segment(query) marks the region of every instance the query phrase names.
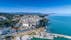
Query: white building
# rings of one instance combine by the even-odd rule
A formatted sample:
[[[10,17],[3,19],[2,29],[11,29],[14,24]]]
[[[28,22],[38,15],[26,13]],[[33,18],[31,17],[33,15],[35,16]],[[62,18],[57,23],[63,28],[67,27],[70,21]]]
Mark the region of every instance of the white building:
[[[20,24],[21,27],[26,28],[32,28],[30,27],[35,28],[37,24],[38,25],[39,25],[38,21],[42,19],[42,18],[36,15],[25,15],[22,17],[21,18],[18,24]]]
[[[7,18],[3,16],[0,16],[0,21],[6,20]]]

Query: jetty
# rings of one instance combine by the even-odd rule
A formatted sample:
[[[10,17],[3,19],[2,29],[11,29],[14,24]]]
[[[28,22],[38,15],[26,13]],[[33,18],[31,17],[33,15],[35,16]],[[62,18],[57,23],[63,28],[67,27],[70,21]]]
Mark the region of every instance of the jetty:
[[[71,39],[71,36],[66,35],[58,34],[51,33],[51,35],[52,35],[57,38],[57,37],[61,37],[69,39]]]

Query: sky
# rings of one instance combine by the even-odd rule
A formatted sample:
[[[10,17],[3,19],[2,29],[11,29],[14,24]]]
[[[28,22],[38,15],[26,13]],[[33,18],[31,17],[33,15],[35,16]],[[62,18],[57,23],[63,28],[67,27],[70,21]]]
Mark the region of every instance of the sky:
[[[0,12],[33,12],[46,13],[55,13],[59,15],[59,14],[63,15],[66,14],[64,15],[71,14],[71,0],[0,0]]]

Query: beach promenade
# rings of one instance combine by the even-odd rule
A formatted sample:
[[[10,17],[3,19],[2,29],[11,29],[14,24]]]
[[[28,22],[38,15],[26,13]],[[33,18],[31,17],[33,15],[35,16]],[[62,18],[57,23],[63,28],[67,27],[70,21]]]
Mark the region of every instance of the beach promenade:
[[[66,35],[58,34],[51,33],[51,35],[53,35],[55,37],[63,37],[71,40],[71,36]]]

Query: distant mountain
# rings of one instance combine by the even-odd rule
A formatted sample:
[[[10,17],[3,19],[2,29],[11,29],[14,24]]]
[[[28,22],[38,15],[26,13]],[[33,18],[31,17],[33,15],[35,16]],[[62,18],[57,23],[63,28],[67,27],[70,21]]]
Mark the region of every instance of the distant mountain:
[[[0,13],[0,15],[35,15],[44,16],[48,16],[48,14],[38,13],[29,13],[21,12],[18,12],[14,13]]]

